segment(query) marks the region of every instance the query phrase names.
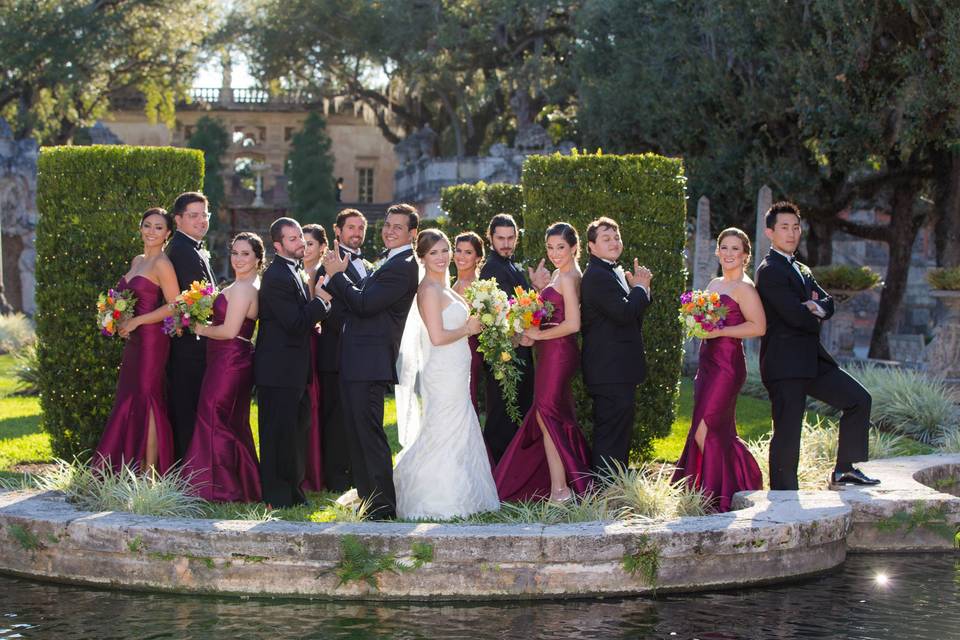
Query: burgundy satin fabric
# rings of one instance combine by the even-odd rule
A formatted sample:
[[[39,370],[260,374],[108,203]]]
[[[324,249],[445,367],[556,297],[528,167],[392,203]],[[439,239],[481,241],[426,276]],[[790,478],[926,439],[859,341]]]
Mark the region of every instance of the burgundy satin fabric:
[[[207,353],[205,374],[202,383],[193,437],[184,458],[184,470],[199,496],[209,501],[232,502],[257,502],[261,497],[259,470],[250,423],[250,406],[253,381],[253,346],[250,341],[254,330],[255,320],[245,319],[238,336],[230,340],[207,339]],[[223,325],[228,305],[226,297],[221,293],[213,304],[213,325]]]
[[[576,422],[575,407],[570,381],[579,366],[579,351],[575,333],[560,338],[537,341],[535,345],[536,361],[534,403],[493,473],[500,500],[513,501],[550,497],[551,485],[541,429],[536,418],[539,415],[562,460],[568,483],[576,493],[582,493],[590,487],[590,448]],[[542,297],[554,305],[553,316],[541,326],[545,329],[563,322],[564,317],[563,296],[551,286],[542,290]]]
[[[162,330],[162,323],[140,325],[131,333],[124,347],[114,404],[94,456],[94,466],[108,466],[118,472],[124,463],[143,469],[146,453],[150,414],[154,415],[158,456],[156,471],[164,474],[174,463],[174,450],[172,430],[167,413],[167,405],[165,397],[166,367],[170,346],[170,339]],[[122,277],[116,287],[117,291],[132,290],[137,299],[134,312],[136,316],[152,312],[164,303],[161,287],[145,277],[137,275],[128,282]]]
[[[478,337],[474,335],[468,337],[468,343],[471,355],[470,374],[470,390],[472,403],[475,411],[479,416],[480,412],[478,401],[478,391],[483,363],[483,357],[477,350],[479,343]]]
[[[713,509],[718,512],[730,511],[731,496],[738,491],[762,489],[762,475],[758,464],[737,434],[735,413],[737,396],[746,379],[745,355],[741,338],[721,337],[701,341],[698,370],[694,384],[694,407],[691,428],[673,480],[686,479],[688,486],[704,489],[713,499]],[[729,309],[725,326],[735,326],[745,321],[741,309],[733,298],[722,293],[721,298]],[[707,432],[702,453],[695,440],[695,434],[701,419],[706,423]]]
[[[308,447],[306,453],[306,472],[300,488],[304,491],[310,491],[319,492],[325,489],[322,458],[322,386],[321,376],[317,366],[319,335],[314,331],[311,335],[311,359],[312,377],[311,381],[307,386],[306,392],[311,399],[311,420],[308,438]]]

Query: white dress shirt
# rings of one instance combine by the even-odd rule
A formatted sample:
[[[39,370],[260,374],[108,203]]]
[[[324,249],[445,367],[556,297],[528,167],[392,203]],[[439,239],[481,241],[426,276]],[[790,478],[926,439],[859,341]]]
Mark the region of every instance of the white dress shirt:
[[[613,261],[600,258],[606,263],[614,267],[613,271],[619,280],[624,290],[628,293],[631,289],[626,279],[624,268]],[[640,283],[633,285],[642,288],[646,294],[648,299],[650,299],[650,293],[649,288]]]
[[[366,267],[363,260],[360,255],[359,251],[355,251],[347,247],[342,247],[345,252],[351,256],[350,262],[359,274],[361,278],[365,278],[367,275]]]

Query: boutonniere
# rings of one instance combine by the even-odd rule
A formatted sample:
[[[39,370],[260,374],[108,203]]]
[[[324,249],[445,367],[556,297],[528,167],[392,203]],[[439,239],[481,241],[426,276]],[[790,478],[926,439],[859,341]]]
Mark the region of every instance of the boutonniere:
[[[373,263],[366,259],[362,259],[362,263],[364,267],[367,272],[372,272],[376,267]]]
[[[304,269],[298,269],[298,274],[301,280],[305,286],[309,287],[310,280],[308,275]]]
[[[202,248],[198,250],[198,252],[205,260],[209,262],[211,255],[209,251],[205,248]]]
[[[377,271],[386,262],[386,258],[381,258],[372,264],[367,268],[368,274],[371,274]]]
[[[812,278],[813,276],[812,272],[809,267],[804,264],[797,262],[797,266],[804,277],[808,278]]]

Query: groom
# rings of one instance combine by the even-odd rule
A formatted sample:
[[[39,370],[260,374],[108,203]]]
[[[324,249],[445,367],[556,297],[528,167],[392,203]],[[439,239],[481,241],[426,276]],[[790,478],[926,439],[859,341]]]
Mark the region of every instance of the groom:
[[[628,272],[616,264],[624,249],[617,223],[610,218],[602,217],[589,224],[586,232],[590,258],[581,280],[582,370],[585,384],[593,402],[594,435],[592,469],[597,474],[615,463],[627,467],[635,414],[635,389],[646,379],[646,365],[642,329],[644,315],[651,301],[651,272],[634,260],[633,272]]]
[[[306,453],[310,423],[311,397],[305,392],[312,373],[310,363],[310,337],[316,323],[323,319],[329,310],[329,296],[322,292],[310,299],[306,272],[302,268],[304,241],[301,226],[291,218],[282,217],[271,223],[270,234],[277,255],[263,274],[258,297],[259,309],[259,325],[254,361],[254,371],[259,409],[260,471],[263,501],[273,507],[288,507],[307,502],[300,486],[306,470]]]
[[[842,410],[836,466],[830,478],[831,483],[869,485],[880,484],[853,467],[854,462],[867,460],[871,396],[857,381],[839,367],[820,342],[819,337],[822,322],[827,321],[834,313],[834,301],[817,283],[809,269],[793,257],[801,238],[800,209],[791,202],[777,202],[765,214],[765,235],[770,239],[772,248],[757,269],[756,287],[763,304],[767,325],[766,334],[761,338],[760,357],[761,378],[770,395],[774,427],[769,456],[770,486],[771,490],[797,490],[801,429],[808,395]]]
[[[360,498],[370,504],[370,518],[383,520],[396,517],[396,500],[392,474],[392,455],[383,427],[384,399],[389,387],[397,384],[396,363],[405,322],[418,287],[418,267],[411,245],[416,239],[419,217],[415,208],[406,203],[389,207],[382,229],[382,237],[387,253],[383,264],[360,283],[353,282],[345,272],[349,263],[339,250],[339,243],[324,257],[325,278],[324,289],[343,303],[345,319],[341,336],[340,385],[344,422],[349,441],[352,476]]]

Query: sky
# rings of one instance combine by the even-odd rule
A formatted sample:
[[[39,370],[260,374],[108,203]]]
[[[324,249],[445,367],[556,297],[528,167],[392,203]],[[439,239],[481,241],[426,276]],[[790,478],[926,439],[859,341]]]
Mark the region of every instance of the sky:
[[[219,88],[221,84],[221,65],[219,59],[213,59],[200,69],[194,82],[194,87],[201,88]],[[250,75],[246,60],[240,53],[233,53],[232,78],[232,88],[249,88],[255,85],[255,79]]]

